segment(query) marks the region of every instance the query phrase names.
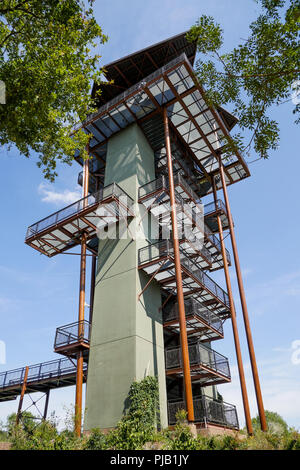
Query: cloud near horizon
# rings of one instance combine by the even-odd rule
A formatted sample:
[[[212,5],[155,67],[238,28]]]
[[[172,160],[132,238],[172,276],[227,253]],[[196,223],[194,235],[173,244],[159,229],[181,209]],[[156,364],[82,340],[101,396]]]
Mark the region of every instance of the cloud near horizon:
[[[38,187],[38,193],[42,196],[41,200],[44,202],[53,204],[58,205],[63,204],[67,205],[72,203],[81,198],[81,194],[80,190],[71,191],[67,189],[60,191],[53,189],[48,185],[41,183]]]

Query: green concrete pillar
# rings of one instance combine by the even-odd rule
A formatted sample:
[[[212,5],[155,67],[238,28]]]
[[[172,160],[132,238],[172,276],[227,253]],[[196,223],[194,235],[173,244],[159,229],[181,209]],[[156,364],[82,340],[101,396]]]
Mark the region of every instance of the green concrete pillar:
[[[160,418],[162,427],[167,426],[167,414],[163,334],[160,287],[154,280],[138,302],[138,296],[150,277],[138,270],[138,249],[147,244],[147,240],[127,238],[129,239],[100,240],[99,246],[89,363],[88,370],[85,423],[85,431],[97,427],[103,429],[114,427],[123,415],[128,405],[127,398],[132,381],[141,379],[148,375],[156,375],[159,380],[160,402]],[[134,124],[110,138],[108,144],[105,179],[105,186],[113,182],[118,183],[137,203],[139,186],[155,179],[154,154],[140,128]],[[145,224],[141,224],[146,239],[151,237]],[[129,226],[133,229],[136,222],[132,220]]]

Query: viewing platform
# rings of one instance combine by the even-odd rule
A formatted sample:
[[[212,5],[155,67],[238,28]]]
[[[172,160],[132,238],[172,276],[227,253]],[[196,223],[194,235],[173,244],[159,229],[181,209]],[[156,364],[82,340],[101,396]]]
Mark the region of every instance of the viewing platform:
[[[96,236],[96,231],[127,217],[134,217],[133,200],[122,190],[118,184],[113,183],[96,192],[87,196],[37,222],[29,227],[26,234],[25,243],[42,253],[50,257],[63,252],[81,243],[81,236],[84,231],[87,235],[87,241]]]
[[[146,136],[152,148],[157,151],[165,147],[161,107],[166,106],[172,129],[184,150],[178,149],[194,177],[200,184],[198,188],[200,196],[212,191],[211,185],[206,183],[210,181],[209,176],[218,172],[218,155],[220,155],[224,166],[227,185],[231,185],[251,175],[242,155],[238,152],[229,156],[226,147],[227,143],[232,141],[229,132],[237,120],[231,114],[221,108],[213,109],[206,98],[205,92],[195,76],[192,65],[184,52],[169,62],[133,84],[124,92],[115,94],[112,99],[108,100],[95,112],[88,116],[84,122],[74,126],[74,133],[80,129],[89,134],[93,135],[90,145],[90,153],[105,167],[107,141],[116,133],[135,122],[139,124]],[[217,181],[217,189],[221,183]]]
[[[194,382],[200,383],[201,386],[215,385],[230,382],[231,378],[228,360],[227,358],[214,350],[197,341],[197,342],[189,344],[188,348],[189,352],[191,379]],[[165,361],[166,375],[179,378],[183,377],[183,373],[181,351],[181,346],[169,348],[165,349]]]
[[[29,367],[26,389],[26,393],[41,392],[45,393],[47,390],[57,388],[69,386],[76,384],[76,364],[68,358],[63,358],[40,363],[30,366]],[[6,401],[15,399],[20,394],[24,380],[26,367],[24,367],[0,373],[0,401]],[[86,381],[87,364],[84,364],[84,374],[83,381]]]
[[[223,319],[230,317],[230,306],[228,294],[211,278],[207,274],[202,271],[200,266],[194,262],[182,248],[180,248],[183,288],[184,295],[196,294],[200,302],[205,306],[210,306],[215,309],[219,316]],[[171,240],[162,240],[139,249],[138,257],[138,267],[154,278],[160,283],[162,287],[170,291],[176,291],[174,252]]]
[[[222,320],[213,312],[196,300],[191,297],[186,299],[184,303],[185,307],[186,327],[188,338],[198,339],[204,342],[216,340],[224,338]],[[170,306],[166,305],[163,310],[163,322],[164,328],[174,333],[178,334],[180,333],[179,322],[178,303],[174,303]]]
[[[81,350],[83,353],[83,357],[86,362],[88,361],[88,355],[90,344],[90,339],[91,325],[88,321],[84,320],[85,321],[76,322],[66,325],[57,328],[56,331],[54,343],[54,350],[55,352],[72,358],[76,358],[77,352]]]
[[[238,418],[236,408],[234,405],[205,396],[200,396],[193,399],[194,406],[195,422],[205,425],[210,424],[221,426],[226,428],[238,430],[239,426]],[[170,400],[168,403],[168,416],[169,424],[171,425],[176,423],[176,414],[178,410],[185,409],[185,404],[183,400]]]

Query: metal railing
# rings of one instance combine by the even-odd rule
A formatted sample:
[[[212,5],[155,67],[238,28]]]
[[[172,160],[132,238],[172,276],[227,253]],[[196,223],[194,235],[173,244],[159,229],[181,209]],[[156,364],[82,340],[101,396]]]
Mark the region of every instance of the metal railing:
[[[211,369],[217,373],[222,375],[227,378],[230,378],[230,371],[228,359],[223,355],[208,347],[199,341],[188,345],[190,364],[191,366],[196,365],[200,365],[205,366]],[[167,370],[182,368],[181,346],[165,349],[165,366]]]
[[[212,233],[209,231],[208,227],[205,226],[205,233],[207,237],[211,242],[218,250],[221,254],[222,253],[222,249],[220,240]],[[229,266],[231,263],[231,259],[229,251],[225,248],[226,256]]]
[[[139,188],[139,199],[163,189],[167,190],[169,186],[169,179],[163,175],[158,178],[147,183]],[[199,198],[193,190],[189,186],[181,175],[178,172],[174,177],[174,181],[175,185],[179,184],[185,189],[187,193],[191,195],[196,205]],[[188,214],[196,223],[199,215],[193,208],[188,206],[180,194],[176,192],[175,196],[177,200],[183,211],[188,213]],[[218,250],[222,253],[221,243],[217,237],[210,231],[208,227],[204,223],[204,231],[205,235]],[[215,212],[215,202],[208,203],[204,207],[204,214],[207,215],[211,213]],[[217,202],[217,207],[224,211],[226,214],[226,208],[222,200],[218,199]],[[225,249],[228,263],[231,264],[230,254],[227,249]]]
[[[56,330],[54,345],[54,349],[80,342],[85,342],[83,343],[89,344],[90,340],[90,336],[91,324],[86,320],[81,321],[73,323],[59,327]]]
[[[207,396],[202,396],[193,398],[195,422],[213,424],[219,425],[235,429],[239,429],[239,423],[236,408],[234,405],[219,401]],[[175,424],[176,420],[176,413],[180,410],[187,409],[183,400],[170,400],[168,403],[168,414],[169,424]]]
[[[188,298],[184,300],[185,310],[185,314],[187,318],[191,315],[196,315],[206,323],[223,335],[223,324],[220,318],[206,307],[196,300],[192,298]],[[168,309],[165,307],[163,311],[163,317],[164,323],[174,320],[177,320],[179,317],[178,305],[179,304],[175,303]]]
[[[34,224],[28,227],[25,239],[27,239],[71,217],[81,213],[89,207],[99,203],[108,198],[113,197],[117,199],[121,199],[129,209],[133,204],[133,200],[117,183],[113,183],[96,192],[85,197],[54,213],[46,217]]]
[[[29,369],[27,383],[36,382],[49,379],[57,379],[70,374],[76,374],[76,365],[70,359],[66,358],[62,358],[55,360],[49,361],[29,366]],[[12,387],[21,386],[24,380],[26,366],[22,368],[16,369],[0,373],[0,389]],[[84,364],[84,370],[88,369],[87,368],[87,364]]]
[[[149,182],[143,185],[139,189],[139,199],[156,192],[162,189],[169,189],[169,178],[164,175],[162,175],[156,179]],[[188,184],[179,172],[174,175],[174,186],[180,185],[185,191],[193,200],[196,204],[198,200],[199,202],[199,198],[194,191]]]
[[[204,216],[206,216],[217,211],[218,210],[223,211],[227,216],[227,212],[226,207],[224,203],[221,199],[218,199],[215,205],[215,202],[213,201],[209,203],[204,206]]]
[[[180,252],[181,264],[202,286],[229,308],[230,304],[228,294],[211,278],[204,272],[199,267],[193,260],[189,258],[187,253],[180,247]],[[162,258],[174,258],[173,243],[169,240],[161,240],[155,243],[151,244],[138,250],[138,262],[139,266],[157,260],[157,262]]]

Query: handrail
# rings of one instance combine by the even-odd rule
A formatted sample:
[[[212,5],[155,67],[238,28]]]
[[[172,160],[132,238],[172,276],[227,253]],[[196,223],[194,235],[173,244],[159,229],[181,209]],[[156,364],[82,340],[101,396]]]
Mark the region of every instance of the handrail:
[[[190,297],[190,298],[185,299],[185,313],[187,318],[190,315],[195,315],[197,316],[221,334],[223,334],[223,325],[221,319],[213,312],[196,299]],[[179,318],[178,304],[174,303],[171,308],[167,308],[167,305],[163,310],[163,317],[164,323],[175,320]]]
[[[188,348],[189,352],[190,364],[191,366],[200,364],[208,367],[218,373],[230,379],[230,371],[228,358],[214,350],[205,345],[199,341],[189,344]],[[166,370],[170,370],[175,369],[182,366],[181,346],[177,346],[165,349],[165,364]]]
[[[239,425],[236,406],[222,401],[220,401],[204,395],[199,397],[194,397],[193,401],[194,405],[195,422],[211,423],[235,429],[239,429]],[[168,412],[169,424],[175,424],[177,411],[185,408],[185,404],[183,400],[174,399],[168,401]]]
[[[139,199],[157,191],[161,189],[168,190],[169,186],[169,182],[167,177],[165,175],[161,175],[161,176],[139,187]],[[197,207],[199,198],[193,190],[185,181],[183,177],[178,173],[174,177],[174,182],[175,186],[178,184],[185,188],[186,192],[190,194]],[[221,244],[219,240],[209,229],[204,222],[204,233],[207,238],[210,239],[211,243],[215,245],[221,254],[222,252]],[[215,211],[215,203],[211,202],[204,206],[204,216],[210,213]],[[226,208],[222,200],[218,199],[217,202],[217,207],[221,210],[227,213]],[[184,200],[180,194],[176,191],[175,196],[179,203],[183,205],[184,204]],[[231,262],[229,251],[225,247],[228,264],[232,263]],[[196,218],[191,207],[190,215],[191,213],[193,220]],[[211,206],[214,208],[211,210],[207,210]]]
[[[90,339],[91,325],[89,321],[85,320],[74,322],[70,324],[59,327],[56,330],[55,338],[54,343],[54,349],[81,341],[85,343],[89,344]]]
[[[213,201],[209,203],[204,206],[204,216],[206,216],[216,211],[216,210],[220,210],[224,212],[227,216],[227,212],[226,207],[224,203],[221,199],[217,199],[216,203]]]
[[[209,276],[204,272],[201,269],[196,262],[189,258],[186,252],[180,246],[181,259],[181,263],[199,282],[225,305],[230,307],[229,298],[227,293]],[[139,265],[164,257],[173,257],[173,246],[171,240],[162,240],[148,245],[139,249],[138,254],[138,261]]]
[[[55,360],[44,362],[29,366],[29,369],[27,383],[34,382],[45,379],[50,378],[55,379],[72,373],[76,374],[76,366],[70,359],[66,358],[61,358]],[[26,367],[16,369],[0,373],[0,389],[8,388],[10,387],[22,385],[25,371]],[[87,366],[85,363],[84,367],[86,370]]]
[[[78,200],[62,209],[51,214],[28,227],[25,239],[27,239],[54,225],[61,222],[66,219],[80,213],[81,211],[85,210],[90,206],[94,205],[110,197],[115,196],[118,198],[125,197],[129,207],[133,206],[134,200],[116,183],[111,183],[111,184],[97,191],[96,192]]]

